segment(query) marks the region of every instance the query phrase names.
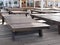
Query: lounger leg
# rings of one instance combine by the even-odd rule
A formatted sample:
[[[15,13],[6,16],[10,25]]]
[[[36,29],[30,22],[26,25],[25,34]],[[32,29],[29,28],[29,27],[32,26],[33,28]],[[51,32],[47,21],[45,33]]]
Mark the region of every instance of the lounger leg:
[[[58,34],[60,34],[60,25],[58,25]]]
[[[43,35],[42,34],[42,30],[39,30],[39,36],[42,37]]]
[[[27,13],[26,16],[27,18]]]
[[[34,11],[31,11],[31,15],[32,13]]]
[[[4,17],[2,17],[2,26],[4,23]]]
[[[32,19],[34,19],[34,16],[31,16]]]
[[[15,32],[12,32],[12,40],[15,41]]]

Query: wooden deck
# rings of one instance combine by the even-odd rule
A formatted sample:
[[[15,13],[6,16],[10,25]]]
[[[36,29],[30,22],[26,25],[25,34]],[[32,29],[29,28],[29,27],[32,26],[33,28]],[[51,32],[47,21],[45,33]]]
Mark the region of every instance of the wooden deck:
[[[6,25],[0,25],[0,45],[60,45],[60,35],[58,35],[57,28],[57,26],[56,25],[52,26],[54,28],[52,28],[48,30],[49,29],[45,29],[43,30],[43,34],[44,36],[42,38],[38,37],[38,33],[31,34],[25,35],[16,36],[16,38],[17,38],[15,42],[13,41],[12,40],[11,35],[11,31],[8,29],[12,29],[8,26]],[[7,27],[8,27],[8,28],[7,29]]]
[[[16,36],[16,41],[14,41],[16,42],[12,41],[11,35],[12,37],[11,31],[8,29],[12,29],[7,25],[0,25],[0,45],[60,45],[60,35],[58,35],[57,28],[57,26],[55,25],[51,26],[51,28],[49,29],[43,29],[43,37],[41,39],[38,35],[38,33],[30,34],[26,35],[22,35]]]
[[[12,40],[11,35],[12,37],[11,31],[8,29],[12,29],[8,26],[6,25],[0,25],[0,45],[60,45],[60,35],[58,35],[58,31],[56,30],[58,30],[56,25],[51,26],[49,30],[47,29],[43,29],[43,37],[42,38],[38,37],[38,33],[31,34],[25,35],[16,36],[16,38],[17,38],[15,42],[13,41]]]

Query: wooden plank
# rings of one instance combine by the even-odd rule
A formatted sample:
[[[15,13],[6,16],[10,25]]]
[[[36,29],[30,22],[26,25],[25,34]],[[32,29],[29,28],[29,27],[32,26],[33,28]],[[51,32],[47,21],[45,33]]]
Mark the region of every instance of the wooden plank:
[[[14,32],[24,31],[22,32],[26,31],[24,32],[29,31],[36,31],[37,30],[39,34],[40,37],[42,37],[42,29],[44,28],[48,28],[50,25],[43,23],[30,23],[26,24],[10,24],[10,25],[12,28],[12,39],[15,40],[15,33]]]
[[[58,32],[60,35],[60,14],[58,15],[32,15],[32,17],[35,17],[48,21],[49,23],[58,25]]]

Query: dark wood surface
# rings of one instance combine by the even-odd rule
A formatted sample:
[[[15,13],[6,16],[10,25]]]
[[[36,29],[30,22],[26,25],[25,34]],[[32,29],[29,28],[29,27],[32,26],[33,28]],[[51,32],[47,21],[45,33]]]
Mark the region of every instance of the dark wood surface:
[[[23,23],[21,24],[10,24],[10,26],[14,29],[15,29],[19,28],[17,29],[22,28],[29,28],[40,27],[40,28],[44,27],[48,27],[50,25],[43,23]]]
[[[46,10],[42,9],[44,10],[39,10],[35,9],[37,10],[32,10],[32,12],[44,13],[60,13],[60,11],[56,10],[52,10],[44,9]]]
[[[34,25],[35,24],[37,27],[38,25],[41,26],[41,25],[39,25],[40,23],[37,21],[29,17],[20,17],[20,15],[4,16],[5,20],[8,24],[27,24],[27,28],[29,25]],[[32,26],[29,26],[32,27]],[[42,25],[43,25],[43,24]]]
[[[60,13],[55,13],[57,14],[54,13],[52,14],[30,14],[33,16],[39,17],[51,20],[55,21],[60,22]]]
[[[16,14],[25,14],[29,12],[24,11],[10,11],[11,13]]]
[[[4,21],[5,20],[4,17],[7,17],[8,16],[8,19],[9,17],[13,18],[13,15],[14,17],[17,18],[17,22],[19,20],[19,18],[23,17],[23,18],[26,18],[26,16],[22,14],[20,15],[11,14],[11,15],[10,14],[4,14],[4,13],[2,13],[0,15],[2,17],[2,24],[4,24]],[[16,16],[18,16],[16,17]],[[18,17],[18,18],[17,17]]]
[[[34,18],[34,17],[42,19],[47,21],[48,23],[49,25],[49,23],[52,24],[58,25],[58,32],[60,35],[60,14],[56,15],[57,14],[53,15],[41,15],[37,14],[39,15],[35,14],[31,14],[32,18]]]
[[[8,25],[0,25],[0,45],[20,45],[20,44],[23,45],[23,44],[26,45],[60,45],[60,35],[58,35],[57,30],[56,32],[57,28],[54,24],[54,26],[55,27],[51,26],[54,27],[48,30],[49,29],[43,29],[43,37],[39,37],[38,34],[39,33],[27,34],[16,36],[16,38],[15,42],[13,41],[12,41],[11,37],[12,35],[10,30],[11,28],[10,29]],[[8,44],[6,44],[6,43],[7,43]]]
[[[7,23],[11,24],[12,23],[26,23],[37,22],[29,17],[23,17],[25,16],[21,17],[20,15],[11,15],[9,16],[4,16],[5,19]]]
[[[30,31],[37,30],[39,32],[39,36],[42,36],[42,30],[41,29],[49,27],[49,25],[44,23],[39,23],[35,20],[31,19],[33,18],[27,17],[21,17],[18,15],[13,15],[11,16],[4,16],[5,22],[7,22],[7,24],[12,28],[11,32],[12,30],[12,39],[15,40],[15,32],[18,31],[18,32],[21,31]]]
[[[9,14],[25,14],[26,17],[28,13],[29,14],[27,11],[9,11]]]
[[[31,10],[32,9],[36,9],[33,7],[28,7],[16,8],[7,8],[9,7],[5,8],[6,10],[11,11],[18,11],[22,10],[25,11],[29,9]]]

